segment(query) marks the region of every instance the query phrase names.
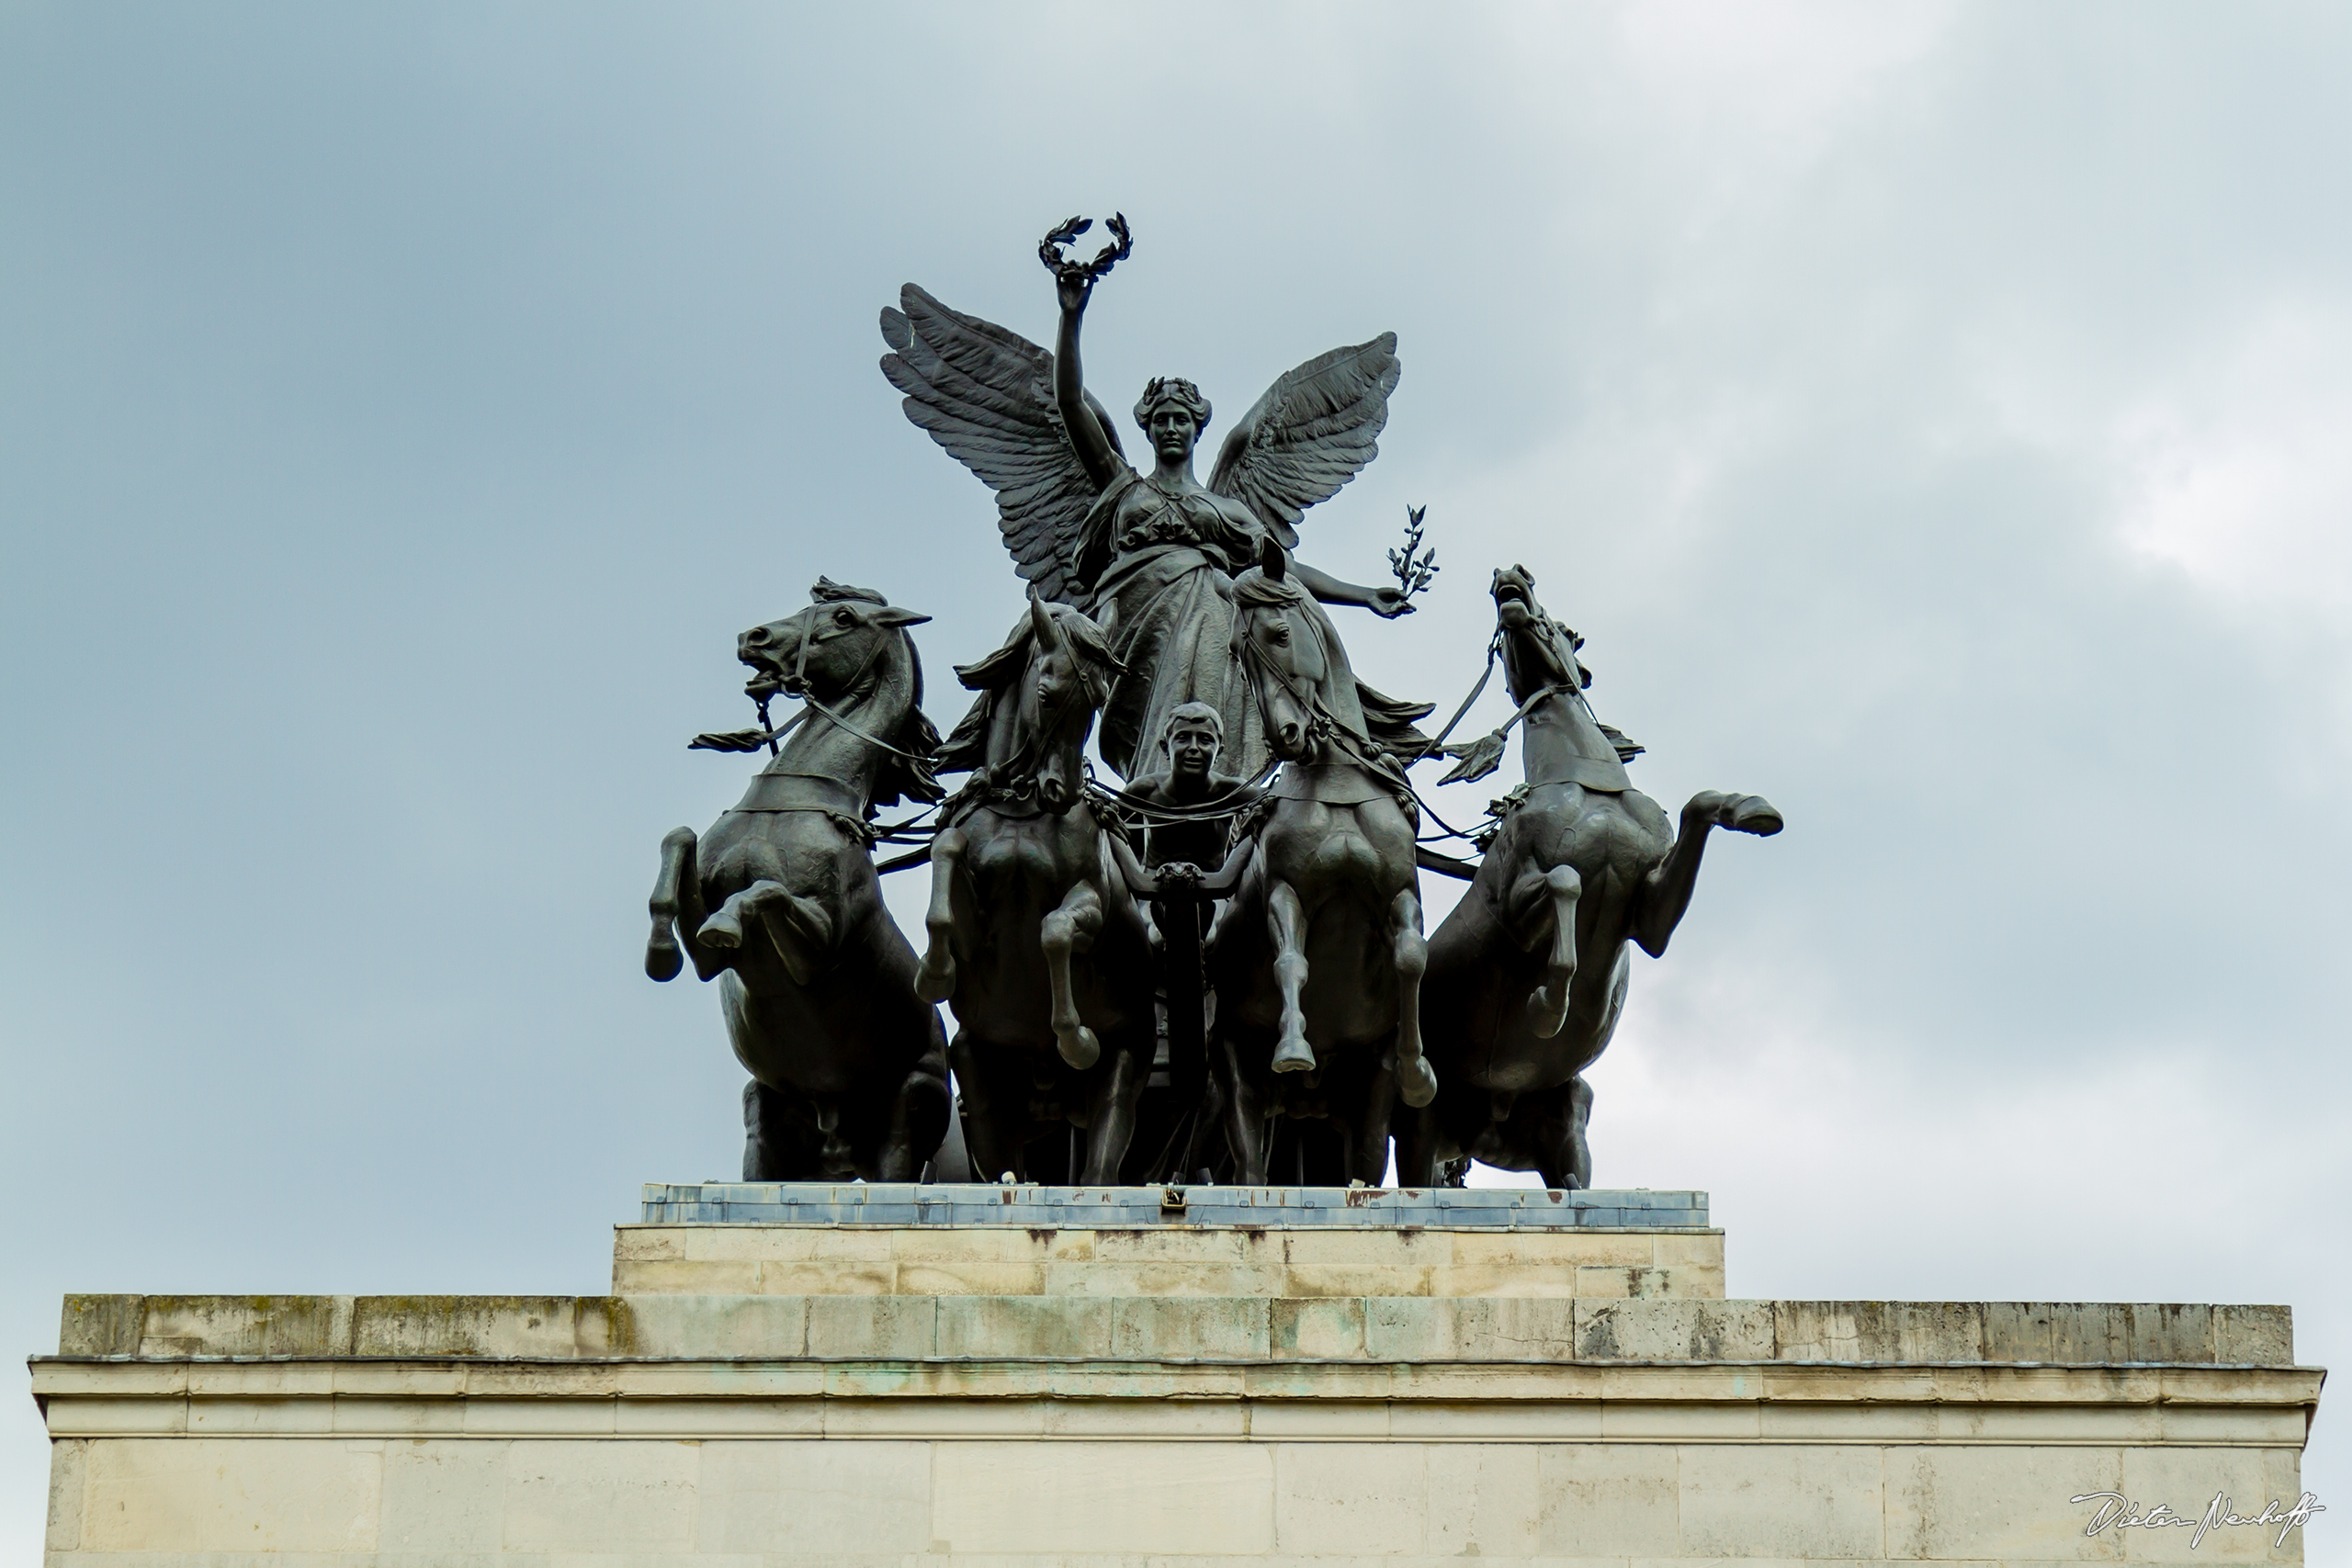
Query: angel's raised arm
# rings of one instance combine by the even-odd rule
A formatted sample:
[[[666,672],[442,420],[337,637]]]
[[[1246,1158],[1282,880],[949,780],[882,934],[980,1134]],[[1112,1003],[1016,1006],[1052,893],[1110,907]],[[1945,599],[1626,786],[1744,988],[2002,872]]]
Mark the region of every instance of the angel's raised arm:
[[[1080,341],[1083,312],[1093,279],[1063,275],[1057,279],[1061,311],[1053,363],[1053,384],[1057,405],[1071,444],[1091,483],[1098,491],[1112,482],[1124,464],[1111,435],[1103,430],[1083,389]]]

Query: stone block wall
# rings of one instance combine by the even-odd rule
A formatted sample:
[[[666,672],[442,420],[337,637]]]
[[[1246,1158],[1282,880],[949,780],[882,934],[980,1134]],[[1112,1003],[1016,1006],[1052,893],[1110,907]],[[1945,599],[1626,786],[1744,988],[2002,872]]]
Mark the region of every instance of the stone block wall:
[[[1142,1224],[1027,1224],[1014,1189],[992,1223],[910,1224],[655,1221],[617,1230],[613,1295],[596,1297],[73,1296],[64,1302],[58,1355],[34,1358],[31,1382],[53,1439],[49,1568],[1216,1568],[1457,1563],[1466,1557],[1556,1568],[1844,1568],[1892,1562],[2026,1568],[2085,1562],[2302,1562],[2301,1535],[2241,1529],[2084,1534],[2092,1510],[2069,1499],[2105,1491],[2194,1515],[2218,1493],[2249,1514],[2292,1503],[2323,1374],[2297,1365],[2285,1307],[2171,1304],[1744,1301],[1723,1296],[1723,1235],[1703,1222],[1703,1194],[1643,1226],[1593,1224],[1645,1211],[1614,1200],[1448,1225],[1374,1224],[1337,1197],[1314,1225],[1203,1224],[1143,1191],[1056,1198]],[[708,1190],[665,1190],[664,1201],[709,1203]]]

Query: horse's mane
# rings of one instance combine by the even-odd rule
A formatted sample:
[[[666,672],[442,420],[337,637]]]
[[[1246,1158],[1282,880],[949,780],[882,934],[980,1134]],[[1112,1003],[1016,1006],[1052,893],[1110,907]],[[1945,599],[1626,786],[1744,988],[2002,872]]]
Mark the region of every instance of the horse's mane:
[[[1250,607],[1294,606],[1311,602],[1311,597],[1294,577],[1287,574],[1280,578],[1268,577],[1261,567],[1251,566],[1233,579],[1234,597],[1238,604]]]
[[[928,804],[944,798],[945,792],[935,777],[938,764],[933,760],[940,746],[940,735],[922,709],[923,688],[921,659],[906,628],[897,626],[897,654],[904,658],[910,684],[909,710],[895,732],[880,737],[904,755],[886,754],[875,776],[873,804],[895,807],[902,796]],[[860,603],[888,607],[888,596],[875,590],[836,582],[821,575],[810,590],[812,604]]]
[[[973,772],[984,766],[998,703],[1030,664],[1035,633],[1026,613],[999,649],[974,663],[955,666],[960,684],[980,694],[939,750],[935,764],[936,773]],[[1057,604],[1048,608],[1080,656],[1080,671],[1089,682],[1093,705],[1099,708],[1107,698],[1112,678],[1125,670],[1098,625],[1082,614]]]
[[[909,633],[902,627],[896,632],[910,670],[910,708],[895,735],[884,737],[904,755],[887,755],[875,778],[874,803],[882,806],[896,806],[901,796],[929,805],[944,798],[946,792],[937,780],[942,736],[922,709],[923,688],[921,663]]]

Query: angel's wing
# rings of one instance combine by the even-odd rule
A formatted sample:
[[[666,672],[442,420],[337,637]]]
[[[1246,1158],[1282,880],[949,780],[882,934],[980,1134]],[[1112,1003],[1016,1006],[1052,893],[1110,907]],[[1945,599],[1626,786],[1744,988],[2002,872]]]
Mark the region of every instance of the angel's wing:
[[[1022,576],[1049,600],[1076,602],[1069,576],[1078,531],[1096,493],[1066,433],[1053,396],[1051,354],[1006,329],[952,310],[910,283],[902,289],[900,307],[881,311],[882,334],[894,351],[880,361],[884,375],[904,395],[903,408],[911,421],[996,491],[1002,536]],[[1089,402],[1115,451],[1118,440],[1110,421],[1090,396]]]
[[[1376,437],[1385,423],[1388,399],[1401,374],[1393,332],[1359,345],[1334,350],[1308,361],[1280,378],[1225,438],[1208,489],[1249,504],[1286,547],[1297,545],[1296,526],[1306,509],[1332,496],[1377,454]]]

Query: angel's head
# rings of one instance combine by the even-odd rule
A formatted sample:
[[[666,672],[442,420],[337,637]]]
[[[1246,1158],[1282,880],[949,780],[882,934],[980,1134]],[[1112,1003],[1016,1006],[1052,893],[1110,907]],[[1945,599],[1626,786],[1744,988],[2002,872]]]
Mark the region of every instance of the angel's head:
[[[1148,435],[1158,455],[1174,460],[1186,458],[1211,420],[1212,406],[1193,382],[1180,378],[1155,378],[1148,384],[1133,412],[1136,423]]]

